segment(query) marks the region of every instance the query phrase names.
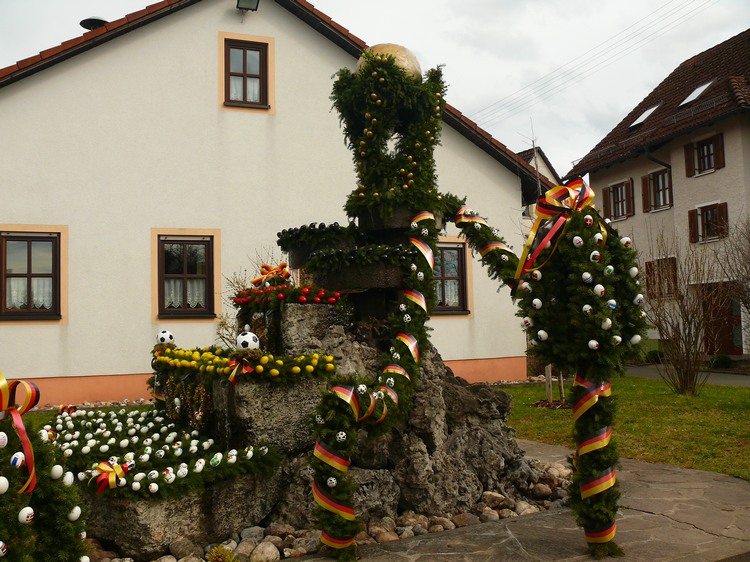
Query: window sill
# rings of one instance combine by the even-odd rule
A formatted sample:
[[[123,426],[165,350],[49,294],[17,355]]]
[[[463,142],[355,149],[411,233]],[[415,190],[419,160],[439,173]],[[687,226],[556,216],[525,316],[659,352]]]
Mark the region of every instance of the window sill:
[[[696,172],[693,176],[695,179],[695,177],[699,177],[711,174],[715,172],[717,170],[714,168],[700,172]]]
[[[159,313],[157,318],[164,319],[215,319],[217,316],[213,313],[197,313],[185,312],[181,313],[174,312],[170,313]]]
[[[668,206],[664,206],[657,208],[651,209],[651,210],[647,212],[651,213],[656,213],[666,211],[674,207],[672,206],[674,205],[666,205]]]
[[[229,107],[239,107],[243,108],[252,109],[266,110],[270,109],[270,105],[266,104],[252,104],[237,102],[225,101],[223,105]]]
[[[0,315],[0,321],[17,321],[15,320],[24,321],[32,320],[35,321],[58,321],[62,319],[62,316],[59,314],[48,314],[43,316],[36,314],[15,314],[11,315],[5,314],[7,315]]]
[[[435,308],[432,312],[432,316],[463,316],[470,315],[471,311],[463,309],[460,310],[456,309],[441,309]]]
[[[611,217],[610,220],[612,222],[618,222],[626,220],[630,217],[627,216],[620,216],[616,217]]]

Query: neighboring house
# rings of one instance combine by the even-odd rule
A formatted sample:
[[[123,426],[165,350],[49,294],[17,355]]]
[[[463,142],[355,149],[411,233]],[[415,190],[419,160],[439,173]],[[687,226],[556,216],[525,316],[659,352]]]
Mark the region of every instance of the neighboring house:
[[[660,298],[673,292],[666,284],[670,275],[660,276],[663,282],[657,283],[653,272],[675,270],[677,256],[652,255],[649,242],[660,232],[673,233],[689,244],[712,244],[726,237],[733,222],[750,210],[750,44],[750,29],[683,62],[642,101],[568,173],[567,177],[589,175],[590,184],[596,191],[596,205],[615,225],[621,234],[631,236],[645,260],[647,290],[649,298]],[[735,355],[743,353],[740,308],[728,305],[719,352]]]
[[[0,350],[0,369],[8,379],[31,378],[40,386],[43,404],[145,396],[151,350],[159,330],[170,329],[181,348],[214,344],[218,316],[236,311],[225,303],[228,276],[245,269],[252,278],[263,261],[282,261],[275,234],[282,229],[312,222],[346,222],[343,206],[356,181],[351,157],[330,98],[334,74],[343,67],[353,68],[366,44],[303,0],[262,0],[258,12],[238,12],[234,0],[165,0],[0,70],[0,162],[3,172],[3,205],[0,229]],[[442,247],[444,260],[457,259],[456,278],[440,281],[460,286],[453,301],[431,319],[433,343],[457,374],[471,380],[521,379],[526,377],[525,342],[507,289],[500,292],[451,227]],[[468,197],[468,204],[488,219],[517,251],[521,249],[521,191],[537,187],[534,169],[453,107],[447,106],[441,146],[435,151],[440,189]]]

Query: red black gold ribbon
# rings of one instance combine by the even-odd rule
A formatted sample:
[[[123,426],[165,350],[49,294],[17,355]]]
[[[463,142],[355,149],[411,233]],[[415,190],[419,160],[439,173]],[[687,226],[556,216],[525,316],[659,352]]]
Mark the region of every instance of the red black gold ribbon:
[[[523,274],[532,269],[540,269],[544,264],[534,266],[539,255],[546,247],[548,243],[557,237],[557,241],[572,212],[581,210],[592,203],[594,196],[593,190],[581,179],[576,179],[563,186],[558,186],[549,190],[538,200],[536,208],[537,218],[529,234],[516,270],[515,278],[519,279]],[[549,224],[550,228],[542,234],[538,231],[543,224]]]
[[[39,402],[40,396],[38,387],[33,383],[18,380],[10,382],[0,373],[0,419],[4,418],[8,413],[11,417],[11,423],[21,442],[29,477],[20,490],[19,494],[25,492],[31,494],[36,484],[36,474],[33,449],[21,417]],[[25,391],[24,402],[16,406],[15,398],[16,390],[20,385]]]
[[[402,367],[396,364],[389,364],[383,369],[383,373],[388,374],[393,374],[400,375],[406,377],[406,379],[410,381],[410,376],[406,370]]]
[[[335,450],[319,439],[317,439],[315,445],[314,451],[313,452],[314,456],[340,472],[347,472],[350,464],[350,459],[345,459],[337,454]]]
[[[343,518],[350,521],[354,521],[356,518],[353,506],[347,502],[335,498],[326,492],[322,485],[313,479],[312,486],[313,495],[316,502],[323,508],[333,513],[337,514]]]
[[[251,280],[252,284],[257,287],[260,286],[268,280],[276,277],[280,277],[283,279],[288,279],[291,274],[288,269],[286,262],[282,262],[274,268],[267,264],[261,264],[260,271],[261,275]]]
[[[579,441],[577,443],[577,453],[579,456],[605,447],[609,444],[612,432],[612,426],[606,426],[591,434],[584,437]]]
[[[610,467],[593,477],[581,480],[580,487],[581,498],[584,499],[602,492],[614,486],[616,482],[616,471],[615,467]]]
[[[229,382],[234,385],[237,383],[237,376],[241,373],[245,373],[250,374],[254,372],[254,367],[251,365],[248,357],[242,357],[239,361],[235,359],[230,360],[228,364],[230,368],[234,368],[228,378]]]
[[[573,407],[573,413],[574,421],[579,419],[584,413],[598,402],[599,396],[611,396],[611,384],[608,382],[602,383],[598,385],[577,375],[575,379],[574,386],[584,386],[588,391],[583,395]]]
[[[463,205],[458,211],[454,221],[455,224],[458,225],[469,223],[476,223],[480,224],[485,225],[487,224],[485,220],[477,215],[476,213],[467,206]]]
[[[354,543],[355,536],[347,538],[338,538],[328,533],[324,529],[321,532],[320,542],[326,545],[335,549],[342,549],[348,547]]]
[[[594,530],[584,529],[587,543],[603,543],[608,542],[614,539],[616,532],[616,522],[612,522],[612,524],[601,530]]]
[[[409,350],[415,362],[419,364],[419,354],[418,343],[416,339],[412,335],[404,333],[398,333],[395,339],[405,344]]]
[[[71,414],[77,411],[77,410],[76,406],[72,405],[60,405],[58,408],[58,413],[63,414],[61,413],[66,413]]]
[[[381,385],[380,390],[384,392],[385,395],[389,396],[389,398],[393,401],[394,405],[398,406],[398,396],[394,389],[390,387],[385,385]]]
[[[374,411],[375,405],[376,400],[371,396],[370,397],[369,404],[357,420],[358,422],[363,421],[370,417]]]
[[[95,467],[99,475],[95,476],[96,482],[96,491],[98,495],[108,489],[113,489],[117,487],[117,480],[123,478],[128,471],[128,466],[116,464],[112,465],[106,461],[102,461]]]
[[[403,291],[403,293],[405,298],[413,302],[422,308],[427,313],[427,304],[426,299],[422,293],[416,290],[407,289]]]
[[[360,409],[353,387],[344,385],[338,385],[331,388],[331,391],[335,393],[342,400],[349,404],[353,412],[355,421],[360,419]]]
[[[499,250],[505,251],[511,253],[513,253],[512,249],[504,243],[500,242],[492,242],[480,248],[479,251],[480,255],[483,257],[492,251]]]
[[[435,217],[433,213],[428,211],[424,211],[419,213],[413,218],[411,222],[416,223],[418,223],[425,220],[435,220]]]
[[[420,252],[423,256],[429,265],[432,271],[434,269],[434,255],[432,250],[430,246],[426,243],[421,240],[414,238],[409,238],[410,243],[416,247]]]

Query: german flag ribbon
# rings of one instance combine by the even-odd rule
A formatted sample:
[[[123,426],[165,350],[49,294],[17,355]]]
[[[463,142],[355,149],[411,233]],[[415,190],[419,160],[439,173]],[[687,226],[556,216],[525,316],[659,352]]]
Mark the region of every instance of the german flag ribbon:
[[[423,256],[432,270],[434,271],[434,255],[432,250],[430,246],[426,243],[416,238],[409,238],[410,243],[416,247],[420,252]]]
[[[611,395],[611,384],[607,382],[599,384],[598,385],[577,375],[573,386],[583,386],[588,390],[576,403],[573,407],[573,413],[574,421],[578,420],[582,415],[598,402],[599,396],[604,396],[606,397]]]
[[[422,293],[416,290],[407,289],[403,291],[403,293],[405,298],[414,303],[424,310],[425,313],[427,313],[427,304],[426,299]]]
[[[398,333],[395,339],[401,342],[406,345],[410,352],[415,362],[419,364],[419,354],[418,343],[416,339],[412,335],[404,333]]]
[[[455,218],[454,223],[458,226],[463,224],[474,223],[485,225],[487,224],[485,220],[477,215],[478,214],[467,206],[463,205],[458,211]]]
[[[254,372],[254,367],[251,365],[248,357],[241,357],[239,360],[235,359],[230,360],[228,366],[233,369],[230,375],[229,374],[228,380],[231,384],[235,385],[237,382],[237,378],[239,374],[245,373],[250,374]]]
[[[283,279],[288,279],[291,274],[288,268],[288,264],[285,262],[281,262],[278,266],[272,267],[267,264],[262,264],[260,268],[260,273],[261,275],[251,280],[252,284],[257,287],[263,285],[266,281],[275,277],[280,277]]]
[[[335,450],[319,439],[317,439],[314,448],[313,455],[317,458],[340,472],[347,472],[351,461],[342,457],[337,454]]]
[[[398,395],[393,388],[385,385],[381,385],[380,390],[392,400],[395,406],[398,406],[399,398],[398,400]]]
[[[321,532],[320,542],[332,548],[337,549],[341,549],[346,548],[354,543],[355,537],[357,535],[347,538],[339,538],[334,536],[327,532],[323,529]]]
[[[352,504],[339,500],[327,493],[322,485],[313,479],[312,486],[313,495],[316,502],[323,508],[333,513],[337,514],[343,518],[350,521],[354,521],[356,517]]]
[[[360,417],[356,420],[359,422],[363,421],[370,417],[373,413],[375,408],[375,404],[376,400],[370,395],[369,398],[369,402],[368,406],[364,410]]]
[[[77,409],[75,405],[60,405],[58,408],[58,413],[63,414],[61,413],[66,413],[71,414],[77,411]]]
[[[581,498],[584,499],[602,492],[614,486],[616,482],[616,470],[614,466],[612,466],[599,473],[599,474],[587,479],[582,479],[580,483],[580,490]]]
[[[385,400],[381,399],[380,398],[380,402],[382,405],[382,411],[380,412],[380,416],[370,422],[374,425],[377,425],[383,422],[387,417],[388,409]]]
[[[541,269],[546,262],[535,266],[536,261],[542,251],[547,247],[547,243],[556,238],[555,246],[549,256],[553,254],[562,232],[573,211],[579,211],[592,204],[594,197],[594,191],[580,178],[569,182],[564,186],[558,186],[549,190],[538,200],[536,208],[537,218],[529,233],[514,278],[519,279],[523,274],[532,269]],[[542,226],[549,227],[544,229],[540,232]]]
[[[491,252],[497,250],[504,251],[508,252],[512,254],[513,252],[511,248],[505,244],[501,242],[491,242],[480,248],[479,251],[481,257],[484,257]]]
[[[584,529],[586,541],[589,543],[605,543],[613,540],[616,534],[616,522],[612,522],[610,525],[603,529],[599,530]]]
[[[433,213],[428,211],[424,211],[419,213],[414,217],[412,219],[411,223],[417,223],[421,222],[425,220],[431,220],[435,221],[435,217]]]
[[[33,449],[22,419],[23,415],[39,403],[40,395],[39,389],[34,383],[18,380],[9,382],[0,372],[0,420],[10,415],[12,425],[21,442],[29,477],[21,488],[18,493],[32,493],[36,485],[36,473]],[[16,392],[19,386],[26,392],[22,403],[16,405]]]
[[[393,374],[403,376],[408,380],[411,381],[410,376],[404,368],[399,365],[395,364],[388,364],[383,370],[383,374]]]
[[[577,442],[577,454],[580,456],[593,451],[606,447],[609,443],[611,438],[612,430],[612,426],[606,426],[589,435],[586,436]]]
[[[359,420],[360,412],[359,404],[355,395],[354,387],[343,385],[338,385],[331,388],[331,391],[350,406],[354,415],[354,420]]]
[[[123,478],[128,473],[128,466],[125,464],[121,465],[119,464],[111,465],[109,462],[103,461],[97,464],[96,469],[98,475],[93,477],[96,481],[96,493],[100,494],[108,489],[113,489],[117,487],[117,480]]]

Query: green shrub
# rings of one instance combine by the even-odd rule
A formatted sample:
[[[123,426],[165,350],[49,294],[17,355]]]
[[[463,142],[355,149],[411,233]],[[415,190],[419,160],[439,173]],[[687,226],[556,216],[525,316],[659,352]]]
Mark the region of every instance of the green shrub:
[[[732,359],[728,355],[722,354],[717,354],[712,357],[709,362],[709,367],[712,368],[727,369],[732,367]]]
[[[209,562],[239,562],[238,558],[229,550],[224,547],[219,545],[210,550],[206,556],[206,560]]]
[[[645,354],[646,360],[649,363],[662,363],[663,354],[660,350],[652,349]]]

